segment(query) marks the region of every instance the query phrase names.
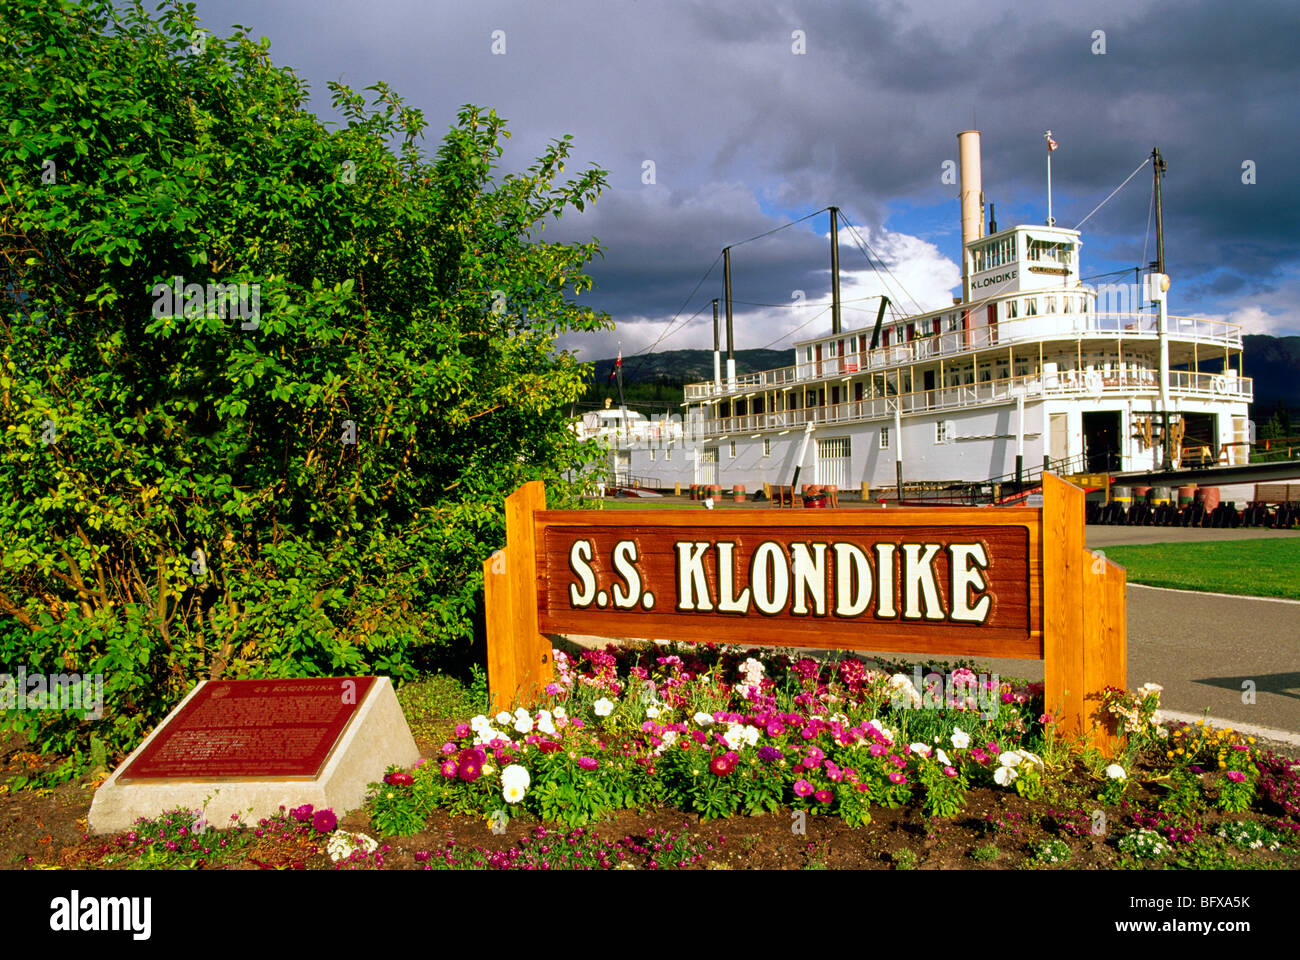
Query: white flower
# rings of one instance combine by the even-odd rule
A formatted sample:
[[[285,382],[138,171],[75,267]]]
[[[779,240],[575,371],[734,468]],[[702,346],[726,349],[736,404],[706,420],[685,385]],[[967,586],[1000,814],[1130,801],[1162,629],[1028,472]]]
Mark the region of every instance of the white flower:
[[[660,709],[655,706],[648,706],[645,711],[646,716],[652,719],[657,719],[660,715]]]
[[[495,717],[496,722],[503,725],[506,725],[510,723],[512,719],[512,715],[506,711],[500,711]]]
[[[1122,781],[1126,779],[1126,773],[1120,765],[1116,764],[1111,764],[1105,769],[1105,774],[1108,778]]]
[[[512,764],[502,769],[501,778],[503,785],[513,785],[525,789],[530,785],[530,775],[527,769],[521,765],[517,764]]]
[[[701,711],[696,713],[692,719],[699,725],[703,727],[707,727],[713,725],[714,721],[712,715]]]
[[[1012,781],[1018,776],[1017,771],[1013,768],[1005,765],[1000,767],[995,771],[994,778],[996,783],[1002,786],[1009,786]]]
[[[877,719],[873,718],[867,721],[866,720],[866,725],[875,729],[881,733],[885,732],[884,726]]]
[[[481,769],[482,776],[489,776],[495,771],[495,767],[489,764],[484,764]]]
[[[723,735],[724,742],[729,749],[734,750],[738,750],[743,743],[745,737],[742,726],[738,724],[732,723]]]
[[[755,746],[761,734],[757,728],[751,725],[747,725],[742,728],[742,736],[745,743],[750,746]]]
[[[901,673],[891,676],[887,686],[896,693],[895,700],[906,699],[914,708],[922,705],[922,695],[917,691],[910,678]]]
[[[1026,750],[1020,749],[1019,753],[1022,758],[1022,762],[1027,762],[1036,768],[1041,772],[1044,768],[1043,761],[1036,755]]]
[[[475,745],[485,745],[490,743],[495,739],[504,739],[502,734],[489,725],[480,728],[477,732],[475,740]]]
[[[532,720],[526,712],[521,717],[517,715],[514,729],[519,733],[526,734],[532,731],[534,725]]]
[[[916,742],[910,745],[909,748],[910,752],[925,757],[929,756],[932,748],[927,744]]]
[[[596,715],[602,717],[610,716],[614,709],[614,703],[607,698],[602,697],[593,704],[593,708]]]
[[[1153,683],[1147,683],[1143,684],[1138,690],[1139,695],[1145,698],[1145,696],[1151,693],[1158,693],[1163,691],[1163,686]]]
[[[554,718],[561,721],[567,720],[567,711],[562,707],[557,706],[554,710],[553,713]]]
[[[333,833],[327,845],[328,852],[332,860],[336,862],[346,859],[358,850],[363,850],[368,853],[373,852],[377,847],[377,841],[365,834],[353,834],[339,830]]]
[[[945,752],[941,749],[936,749],[935,753],[938,761],[945,766],[952,766],[951,762]]]
[[[951,736],[951,743],[954,749],[964,749],[968,747],[970,743],[970,736],[964,732],[959,728],[955,728]]]
[[[1013,768],[1019,765],[1022,759],[1020,751],[1006,751],[999,755],[998,761],[1001,766]]]
[[[674,743],[678,736],[676,731],[669,730],[664,732],[661,739],[664,747],[669,747]]]
[[[513,804],[520,802],[524,797],[526,793],[526,788],[516,783],[503,784],[502,795],[506,802]]]
[[[470,726],[473,731],[477,732],[483,727],[489,725],[489,719],[484,715],[481,714],[474,717],[470,722]]]
[[[537,730],[541,733],[549,735],[555,735],[556,731],[552,719],[551,713],[545,710],[541,710],[538,715],[537,726]]]

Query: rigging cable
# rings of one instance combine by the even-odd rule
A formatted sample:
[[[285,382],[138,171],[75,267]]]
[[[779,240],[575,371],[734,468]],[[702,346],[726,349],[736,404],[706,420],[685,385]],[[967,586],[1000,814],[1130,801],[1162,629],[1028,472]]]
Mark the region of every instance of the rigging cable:
[[[874,271],[875,267],[871,260],[872,256],[879,261],[886,274],[897,284],[899,288],[916,307],[918,313],[925,313],[924,309],[919,303],[892,273],[882,257],[875,253],[859,232],[857,228],[841,210],[841,217],[849,227],[851,232],[859,246],[860,252],[864,246],[870,252],[869,256],[865,251],[864,254]]]
[[[1107,202],[1113,197],[1139,172],[1149,163],[1151,158],[1147,157],[1125,180],[1079,222],[1075,226],[1073,229],[1077,230],[1094,214]]]

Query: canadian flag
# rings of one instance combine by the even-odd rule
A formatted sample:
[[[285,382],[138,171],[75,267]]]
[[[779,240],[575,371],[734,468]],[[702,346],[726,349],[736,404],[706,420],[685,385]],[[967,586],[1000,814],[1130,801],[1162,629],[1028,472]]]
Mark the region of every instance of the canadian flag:
[[[611,370],[610,379],[611,380],[615,379],[622,364],[621,353],[621,346],[620,346],[616,360],[616,361]]]
[[[1057,141],[1053,138],[1050,130],[1045,133],[1045,137],[1049,153],[1057,149],[1058,145]]]

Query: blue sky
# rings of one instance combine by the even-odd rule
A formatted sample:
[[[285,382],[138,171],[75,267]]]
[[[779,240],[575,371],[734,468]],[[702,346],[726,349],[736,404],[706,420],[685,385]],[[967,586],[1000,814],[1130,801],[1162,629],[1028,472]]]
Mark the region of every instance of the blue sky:
[[[1292,43],[1300,31],[1300,4],[1085,0],[1075,3],[952,2],[907,3],[642,0],[481,0],[473,4],[428,0],[197,0],[204,26],[225,35],[236,22],[271,40],[271,57],[311,83],[315,111],[329,118],[328,80],[340,79],[358,89],[383,79],[427,115],[431,151],[464,102],[495,108],[513,130],[501,168],[523,170],[555,136],[574,136],[574,171],[594,164],[608,171],[610,188],[594,206],[547,229],[544,240],[600,239],[607,255],[589,268],[597,289],[583,299],[612,316],[615,332],[563,339],[589,359],[642,350],[711,346],[711,298],[721,294],[720,267],[672,321],[721,248],[833,203],[843,209],[923,308],[940,307],[959,284],[957,186],[941,183],[943,162],[957,159],[956,133],[975,125],[982,131],[984,188],[1002,226],[1046,218],[1044,129],[1052,129],[1060,147],[1053,156],[1053,205],[1058,225],[1073,226],[1159,145],[1169,165],[1164,187],[1167,262],[1172,312],[1241,322],[1247,333],[1300,334],[1300,193],[1293,154],[1300,122],[1294,101],[1300,78]],[[792,335],[829,330],[829,318],[815,316],[830,294],[825,214],[734,252],[737,347],[788,346]],[[1128,268],[1154,257],[1154,233],[1148,234],[1149,166],[1084,226],[1083,275]],[[841,245],[845,298],[874,297],[881,285],[855,249]],[[868,322],[875,306],[866,303],[845,325]],[[655,163],[655,183],[643,183],[644,161]],[[493,53],[494,31],[504,31],[505,52]],[[1243,164],[1253,165],[1254,183],[1243,182]]]

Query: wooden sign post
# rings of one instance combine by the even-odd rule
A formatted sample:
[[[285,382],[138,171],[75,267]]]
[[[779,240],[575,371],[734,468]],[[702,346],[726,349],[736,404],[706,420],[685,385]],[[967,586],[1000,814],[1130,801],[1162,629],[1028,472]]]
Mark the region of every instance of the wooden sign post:
[[[1113,723],[1101,713],[1100,697],[1106,686],[1126,687],[1124,569],[1084,549],[1084,492],[1051,474],[1044,477],[1043,508],[908,508],[884,511],[713,511],[634,510],[613,512],[546,511],[542,483],[529,483],[506,499],[507,547],[484,562],[491,710],[533,703],[553,676],[549,634],[567,633],[774,646],[1045,660],[1045,707],[1062,735],[1083,735],[1108,754],[1117,747]]]

